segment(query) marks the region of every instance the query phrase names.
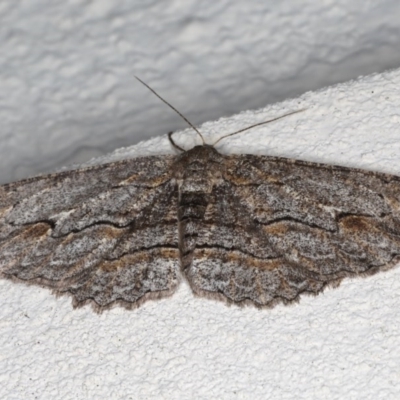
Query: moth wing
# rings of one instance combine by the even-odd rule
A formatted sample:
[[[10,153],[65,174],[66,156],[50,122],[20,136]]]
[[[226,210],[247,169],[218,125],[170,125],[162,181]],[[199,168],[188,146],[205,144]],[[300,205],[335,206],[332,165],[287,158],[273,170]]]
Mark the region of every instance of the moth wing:
[[[198,234],[192,265],[184,272],[195,294],[239,304],[251,303],[261,307],[270,307],[280,302],[289,303],[298,300],[302,293],[317,294],[328,285],[337,286],[343,278],[361,275],[367,275],[390,268],[398,262],[400,253],[400,177],[336,166],[298,161],[289,159],[251,155],[234,155],[225,157],[224,176],[220,183],[214,187],[204,219],[195,223]]]
[[[179,282],[179,259],[177,229],[177,190],[171,179],[170,167],[174,161],[174,156],[153,156],[134,159],[38,177],[0,186],[0,273],[2,277],[50,288],[57,294],[72,294],[74,307],[90,303],[99,311],[118,302],[127,308],[136,306],[147,299],[163,297],[173,293]]]

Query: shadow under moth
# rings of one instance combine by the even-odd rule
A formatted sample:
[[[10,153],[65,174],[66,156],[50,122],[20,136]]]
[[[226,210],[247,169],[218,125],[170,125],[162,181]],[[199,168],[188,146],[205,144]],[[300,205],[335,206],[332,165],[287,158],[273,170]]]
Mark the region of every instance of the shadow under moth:
[[[49,288],[57,295],[70,294],[75,308],[89,303],[99,312],[114,305],[134,308],[149,299],[161,298],[172,295],[182,279],[187,281],[194,294],[239,305],[250,304],[260,307],[271,307],[281,302],[287,304],[298,300],[302,294],[318,294],[328,285],[337,286],[343,278],[368,275],[391,268],[400,260],[400,178],[392,175],[343,167],[269,156],[249,155],[222,155],[213,145],[203,144],[186,151],[177,145],[169,134],[171,144],[180,151],[179,155],[149,156],[32,178],[0,186],[0,275],[4,278]],[[203,138],[198,130],[168,102],[172,108]],[[273,121],[269,120],[241,130],[230,135]]]

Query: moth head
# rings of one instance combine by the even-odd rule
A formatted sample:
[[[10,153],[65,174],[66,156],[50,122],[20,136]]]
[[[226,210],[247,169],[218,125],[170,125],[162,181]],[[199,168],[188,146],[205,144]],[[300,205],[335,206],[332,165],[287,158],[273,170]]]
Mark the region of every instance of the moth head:
[[[178,181],[188,179],[191,181],[201,183],[205,188],[212,189],[215,179],[219,178],[221,174],[223,162],[225,157],[216,150],[212,145],[205,144],[203,145],[198,145],[188,150],[183,152],[177,157],[172,169],[174,176]],[[207,179],[204,180],[205,176]]]

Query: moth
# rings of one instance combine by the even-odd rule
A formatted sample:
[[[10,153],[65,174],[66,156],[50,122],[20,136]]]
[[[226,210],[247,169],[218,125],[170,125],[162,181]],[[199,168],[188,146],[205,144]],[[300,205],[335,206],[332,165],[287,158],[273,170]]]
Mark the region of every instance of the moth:
[[[147,87],[182,117],[202,138],[204,144],[185,150],[177,145],[169,133],[170,142],[181,154],[143,157],[27,179],[0,186],[0,273],[2,278],[49,288],[57,295],[72,295],[74,308],[89,304],[98,312],[117,304],[131,310],[150,299],[157,299],[172,295],[183,278],[189,284],[194,294],[239,305],[251,304],[257,307],[271,307],[279,303],[287,304],[298,301],[302,294],[318,294],[328,286],[336,286],[346,277],[363,276],[389,269],[400,260],[400,177],[356,169],[277,157],[253,155],[223,155],[212,145],[206,144],[200,132],[177,110],[141,81]],[[245,128],[224,137],[282,118],[278,118]]]

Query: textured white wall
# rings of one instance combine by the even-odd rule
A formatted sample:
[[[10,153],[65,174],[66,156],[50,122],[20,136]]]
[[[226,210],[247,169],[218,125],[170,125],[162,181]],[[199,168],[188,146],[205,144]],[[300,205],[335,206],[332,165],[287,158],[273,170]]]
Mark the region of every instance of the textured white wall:
[[[395,269],[366,279],[348,280],[338,289],[330,290],[315,298],[304,297],[300,304],[290,307],[279,306],[272,310],[240,309],[209,300],[194,298],[185,283],[172,298],[147,304],[135,311],[115,309],[98,316],[89,307],[73,311],[68,298],[53,298],[47,290],[0,281],[0,383],[0,398],[9,399],[180,399],[194,398],[243,399],[397,399],[400,388],[400,270]],[[400,111],[400,69],[329,88],[259,110],[204,124],[202,128],[207,138],[214,139],[227,132],[287,111],[307,107],[306,111],[220,143],[222,152],[248,152],[288,156],[396,173],[400,176]],[[121,150],[109,156],[108,160],[130,156],[172,152],[165,135],[140,144],[131,149]],[[183,146],[191,147],[195,140],[194,134],[177,133],[176,139]]]
[[[259,107],[337,82],[400,65],[400,3],[396,0],[339,0],[325,1],[303,0],[262,1],[196,0],[135,1],[83,0],[58,1],[50,0],[1,0],[0,5],[0,138],[3,150],[0,162],[0,182],[10,181],[74,162],[79,162],[124,146],[186,126],[133,79],[135,74],[149,82],[196,123],[203,122],[244,110]]]
[[[168,131],[181,123],[131,78],[134,73],[144,78],[196,122],[262,104],[329,82],[386,66],[397,60],[393,45],[398,37],[395,1],[377,2],[327,2],[322,5],[297,1],[281,2],[272,9],[246,2],[208,4],[204,2],[149,2],[137,10],[123,2],[3,2],[0,6],[3,48],[0,73],[1,167],[3,181],[98,154],[113,147]],[[98,316],[88,308],[72,311],[69,298],[54,299],[47,290],[0,281],[0,399],[151,399],[155,398],[348,399],[397,399],[400,388],[400,298],[400,269],[363,279],[348,281],[316,298],[304,298],[299,305],[261,311],[250,308],[240,309],[193,297],[185,284],[173,298],[147,304],[135,312],[115,309]],[[208,139],[291,110],[306,107],[307,111],[221,142],[220,152],[271,154],[400,174],[400,93],[400,70],[331,87],[261,109],[204,124],[201,128]],[[130,156],[173,152],[164,135],[108,156],[103,161]],[[181,145],[191,147],[197,138],[187,130],[175,136]]]

